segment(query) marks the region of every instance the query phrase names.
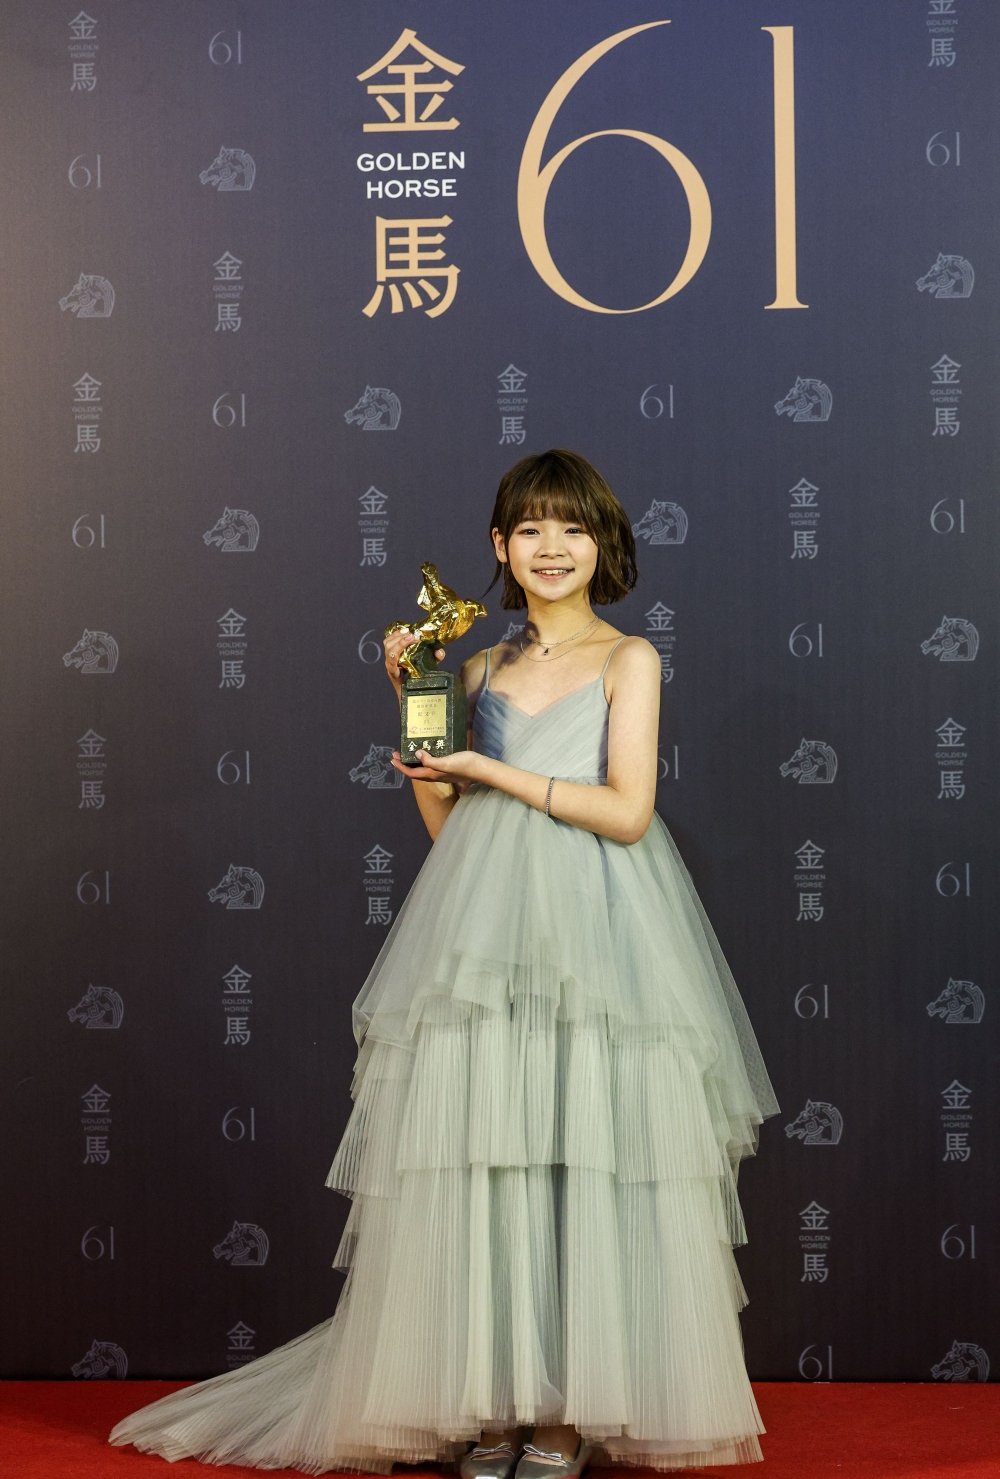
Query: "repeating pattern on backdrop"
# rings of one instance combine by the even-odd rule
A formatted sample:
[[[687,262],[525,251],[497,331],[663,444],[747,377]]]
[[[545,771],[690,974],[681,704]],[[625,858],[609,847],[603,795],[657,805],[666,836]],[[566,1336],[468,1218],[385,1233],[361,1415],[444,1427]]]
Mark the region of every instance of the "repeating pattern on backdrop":
[[[207,892],[209,899],[214,903],[223,903],[227,910],[260,909],[264,895],[264,883],[262,877],[255,869],[245,866],[230,865],[229,869],[217,885]]]
[[[924,276],[917,280],[917,287],[920,292],[928,292],[933,298],[968,298],[972,293],[975,280],[975,273],[970,262],[960,255],[939,253],[935,262]]]
[[[366,386],[364,392],[353,407],[343,414],[348,424],[355,424],[365,431],[393,431],[398,428],[401,417],[401,406],[399,398],[389,388]]]
[[[775,403],[775,411],[780,416],[786,415],[795,422],[824,422],[829,420],[833,403],[832,393],[827,385],[819,379],[796,376],[795,382],[783,398]]]
[[[632,525],[633,534],[638,538],[648,541],[649,546],[684,543],[688,532],[688,517],[684,509],[674,502],[654,500],[646,513],[637,523]]]
[[[69,668],[77,668],[82,674],[115,673],[119,658],[119,649],[117,641],[107,632],[84,629],[83,634],[74,647],[63,655],[63,664]]]
[[[395,710],[382,668],[385,621],[413,599],[420,560],[444,557],[480,592],[493,569],[484,523],[500,473],[546,445],[575,445],[606,473],[631,513],[642,579],[632,598],[601,615],[654,645],[663,677],[658,807],[689,858],[781,1082],[786,1106],[743,1185],[751,1221],[746,1336],[751,1368],[791,1379],[986,1381],[992,1187],[990,897],[981,861],[996,828],[983,801],[994,715],[990,470],[997,457],[992,346],[1000,330],[986,257],[995,199],[981,170],[993,96],[967,62],[1000,45],[1000,8],[905,0],[776,18],[765,0],[697,8],[685,22],[637,24],[630,8],[490,6],[478,31],[447,6],[405,16],[392,5],[233,7],[218,17],[178,0],[156,48],[138,0],[93,15],[75,4],[40,28],[33,0],[10,0],[0,79],[21,110],[8,132],[7,218],[39,244],[11,267],[4,590],[10,593],[4,704],[17,776],[5,800],[9,912],[23,922],[9,965],[15,1007],[42,1025],[22,1077],[37,1131],[62,1159],[26,1214],[40,1265],[57,1272],[72,1341],[39,1326],[30,1288],[13,1290],[7,1371],[96,1380],[223,1370],[270,1350],[293,1307],[325,1319],[338,1292],[305,1254],[303,1170],[336,1144],[348,1111],[350,1006],[427,851],[407,782],[390,764]],[[854,239],[858,203],[817,151],[817,118],[839,117],[848,157],[868,157],[878,204],[901,228],[874,256]],[[887,1294],[877,1339],[859,1341],[855,1321],[886,1264],[902,1260],[927,1301]],[[893,125],[879,132],[843,109],[843,56],[876,99],[893,71]],[[516,641],[525,613],[501,610],[493,589],[485,641]],[[177,1183],[150,1178],[151,1155],[173,1135]],[[629,211],[609,228],[603,171],[614,169]],[[910,1195],[905,1220],[874,1193],[883,1172]],[[303,1153],[281,1158],[292,1102]],[[658,235],[674,194],[680,234]],[[872,1183],[842,1179],[861,1153]],[[184,1197],[184,1236],[164,1209]],[[652,286],[633,266],[651,244]]]
[[[59,300],[59,306],[62,311],[68,310],[79,319],[88,318],[110,318],[115,305],[115,292],[110,282],[103,276],[91,274],[81,273],[78,280],[66,295]]]
[[[71,1373],[74,1378],[93,1379],[125,1379],[128,1371],[128,1359],[123,1349],[113,1341],[102,1341],[95,1338],[85,1355],[71,1366]]]
[[[124,1014],[124,1006],[122,998],[118,992],[108,987],[89,985],[87,991],[77,1004],[67,1012],[70,1022],[78,1022],[88,1029],[116,1029],[121,1026]]]
[[[947,985],[935,999],[928,1004],[926,1009],[929,1016],[941,1018],[946,1024],[977,1024],[982,1021],[985,1011],[985,993],[972,981],[949,979]]]
[[[270,1242],[264,1230],[256,1224],[234,1221],[233,1227],[223,1240],[213,1248],[214,1259],[227,1261],[233,1267],[261,1267],[267,1262],[270,1249]]]
[[[220,552],[253,552],[257,547],[260,531],[259,524],[256,518],[246,510],[226,507],[216,524],[203,534],[203,541],[208,546],[217,546]]]
[[[220,192],[249,191],[253,188],[256,172],[256,166],[252,157],[243,149],[222,146],[211,164],[199,174],[201,185],[213,185]]]

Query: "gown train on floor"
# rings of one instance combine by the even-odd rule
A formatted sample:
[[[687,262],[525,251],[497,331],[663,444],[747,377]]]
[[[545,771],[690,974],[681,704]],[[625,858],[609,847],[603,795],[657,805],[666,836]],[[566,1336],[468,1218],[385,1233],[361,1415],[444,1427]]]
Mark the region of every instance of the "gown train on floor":
[[[335,1262],[348,1275],[334,1317],[251,1364],[176,1393],[124,1419],[110,1439],[163,1455],[319,1473],[342,1468],[387,1473],[394,1462],[452,1460],[486,1427],[569,1422],[598,1447],[594,1462],[670,1469],[759,1460],[762,1426],[745,1369],[738,1318],[745,1297],[731,1248],[746,1240],[735,1185],[739,1161],[755,1149],[758,1125],[777,1105],[739,994],[682,860],[657,814],[641,841],[623,845],[556,820],[499,791],[477,784],[454,806],[393,926],[353,1010],[359,1050],[352,1114],[327,1181],[353,1202]],[[488,685],[478,699],[475,748],[531,771],[599,785],[606,776],[608,706],[602,676],[531,717]]]

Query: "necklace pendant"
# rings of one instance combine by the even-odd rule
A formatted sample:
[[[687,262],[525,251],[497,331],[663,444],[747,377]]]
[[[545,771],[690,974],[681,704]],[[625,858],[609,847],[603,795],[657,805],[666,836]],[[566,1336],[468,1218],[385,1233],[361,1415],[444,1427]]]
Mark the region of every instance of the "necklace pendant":
[[[545,647],[544,649],[543,647],[543,655],[547,655],[549,651],[549,647]]]

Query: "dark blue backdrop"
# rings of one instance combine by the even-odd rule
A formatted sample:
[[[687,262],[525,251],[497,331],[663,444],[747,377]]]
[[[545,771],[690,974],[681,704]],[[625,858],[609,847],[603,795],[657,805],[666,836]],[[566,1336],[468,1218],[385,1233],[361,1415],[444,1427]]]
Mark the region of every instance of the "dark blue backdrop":
[[[5,1375],[195,1375],[246,1361],[331,1313],[340,1283],[330,1266],[347,1206],[322,1185],[349,1108],[350,1004],[428,847],[412,798],[384,770],[397,722],[377,639],[389,619],[411,615],[423,558],[464,594],[479,594],[492,574],[486,526],[499,474],[524,452],[568,445],[598,464],[639,526],[641,582],[613,619],[657,643],[664,665],[660,809],[686,857],[742,987],[783,1106],[742,1180],[752,1243],[740,1259],[752,1301],[743,1320],[752,1375],[796,1379],[984,1379],[995,1351],[996,1188],[995,817],[987,787],[997,768],[996,627],[997,11],[984,0],[843,0],[830,8],[767,0],[417,5],[99,0],[88,10],[11,0],[0,62],[6,292],[2,352],[5,849]],[[552,261],[576,293],[608,309],[656,299],[681,268],[691,228],[682,179],[654,140],[686,155],[711,201],[711,240],[690,282],[663,304],[621,316],[577,306],[539,275],[522,237],[516,185],[526,139],[551,89],[591,46],[643,24],[576,80],[551,122],[541,160],[597,130],[634,129],[580,143],[552,178],[543,222]],[[776,307],[776,157],[785,295],[794,261],[801,308]],[[452,656],[508,630],[494,591],[489,616]],[[527,203],[523,225],[538,258],[540,213]]]

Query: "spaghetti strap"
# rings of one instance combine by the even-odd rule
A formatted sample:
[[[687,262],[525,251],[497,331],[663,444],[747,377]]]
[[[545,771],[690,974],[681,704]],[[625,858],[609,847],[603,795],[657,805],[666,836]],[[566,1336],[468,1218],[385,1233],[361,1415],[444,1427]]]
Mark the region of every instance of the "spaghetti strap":
[[[486,660],[484,692],[489,689],[491,648],[489,646],[486,650]]]
[[[610,662],[618,645],[625,640],[625,635],[624,635],[618,639],[612,648],[605,663],[604,667],[600,676],[602,680],[606,674]]]

